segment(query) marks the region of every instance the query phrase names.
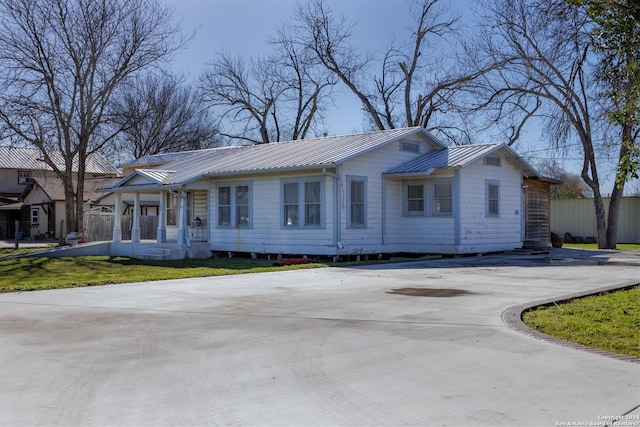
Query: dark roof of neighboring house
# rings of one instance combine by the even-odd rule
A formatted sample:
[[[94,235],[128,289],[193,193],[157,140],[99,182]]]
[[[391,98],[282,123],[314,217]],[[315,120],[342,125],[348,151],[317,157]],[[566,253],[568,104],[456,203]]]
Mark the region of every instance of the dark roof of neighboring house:
[[[0,146],[0,169],[37,170],[53,170],[50,166],[44,163],[41,152],[38,148],[28,147]],[[95,174],[118,175],[118,170],[100,154],[94,153],[89,156],[86,163],[86,173],[91,174]],[[59,169],[64,170],[64,159],[60,153],[51,153],[50,155]],[[74,165],[74,171],[77,171],[77,166]]]
[[[51,201],[61,201],[65,200],[64,187],[61,178],[47,178],[45,179],[34,179],[20,197],[20,200],[24,200],[27,194],[37,186],[41,188],[44,193],[48,196]],[[93,201],[104,197],[104,193],[96,191],[97,189],[115,181],[115,178],[94,178],[85,180],[84,185],[84,201]]]

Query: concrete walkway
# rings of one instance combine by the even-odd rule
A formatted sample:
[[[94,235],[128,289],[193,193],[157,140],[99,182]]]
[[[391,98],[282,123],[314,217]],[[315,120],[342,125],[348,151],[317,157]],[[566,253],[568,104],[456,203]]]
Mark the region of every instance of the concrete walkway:
[[[355,268],[331,268],[0,295],[0,425],[149,425],[362,425],[500,425],[555,426],[570,423],[604,423],[633,410],[629,417],[640,416],[640,364],[569,348],[525,335],[506,325],[500,316],[510,306],[611,285],[640,281],[640,252],[620,252],[553,250],[550,255],[521,254],[426,261]],[[640,425],[638,418],[625,420]]]

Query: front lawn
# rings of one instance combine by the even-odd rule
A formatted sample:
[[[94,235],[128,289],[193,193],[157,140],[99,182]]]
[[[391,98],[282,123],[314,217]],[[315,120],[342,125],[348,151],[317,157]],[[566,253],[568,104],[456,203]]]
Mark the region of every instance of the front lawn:
[[[530,327],[551,336],[595,348],[640,358],[640,292],[640,284],[633,288],[605,293],[572,300],[568,302],[552,306],[538,307],[523,313],[523,321]]]
[[[563,247],[567,248],[580,249],[598,249],[597,243],[590,244],[580,243],[563,243]],[[640,250],[640,244],[617,244],[616,247],[617,250]]]
[[[87,256],[81,257],[47,258],[20,258],[0,259],[0,292],[25,291],[87,286],[147,281],[225,275],[234,274],[322,267],[326,265],[316,263],[279,267],[273,265],[274,261],[255,259],[231,258],[216,258],[172,261],[145,261],[124,257]]]

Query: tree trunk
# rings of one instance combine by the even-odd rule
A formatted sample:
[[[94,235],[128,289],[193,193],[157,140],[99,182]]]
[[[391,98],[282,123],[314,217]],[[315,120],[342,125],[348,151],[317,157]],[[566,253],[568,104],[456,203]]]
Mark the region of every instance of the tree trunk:
[[[627,177],[627,172],[619,169],[613,187],[609,208],[607,224],[606,241],[606,249],[616,249],[619,210]],[[632,142],[633,120],[627,120],[622,125],[622,141],[619,153],[618,165],[622,165],[630,153],[630,146],[634,143]]]
[[[596,219],[598,249],[607,249],[606,244],[607,240],[606,238],[607,234],[606,219],[604,205],[600,191],[594,193],[594,200]]]

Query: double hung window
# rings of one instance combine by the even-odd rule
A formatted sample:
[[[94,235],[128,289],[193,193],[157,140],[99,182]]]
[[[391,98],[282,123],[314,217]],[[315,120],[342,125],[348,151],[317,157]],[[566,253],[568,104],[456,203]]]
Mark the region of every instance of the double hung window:
[[[314,227],[318,228],[323,226],[323,215],[322,215],[324,203],[323,196],[323,181],[319,178],[305,178],[294,180],[286,180],[282,182],[282,226],[286,228],[305,227]]]
[[[446,179],[444,180],[437,180],[417,182],[406,182],[403,186],[403,196],[404,200],[403,213],[404,216],[448,216],[453,215],[453,189],[451,180]]]
[[[221,228],[229,227],[244,228],[251,228],[251,185],[248,183],[224,183],[217,186],[218,209],[218,217],[217,226]]]
[[[348,223],[348,228],[362,228],[366,227],[366,177],[360,177],[351,176],[347,177],[349,194],[348,195],[349,204]]]

